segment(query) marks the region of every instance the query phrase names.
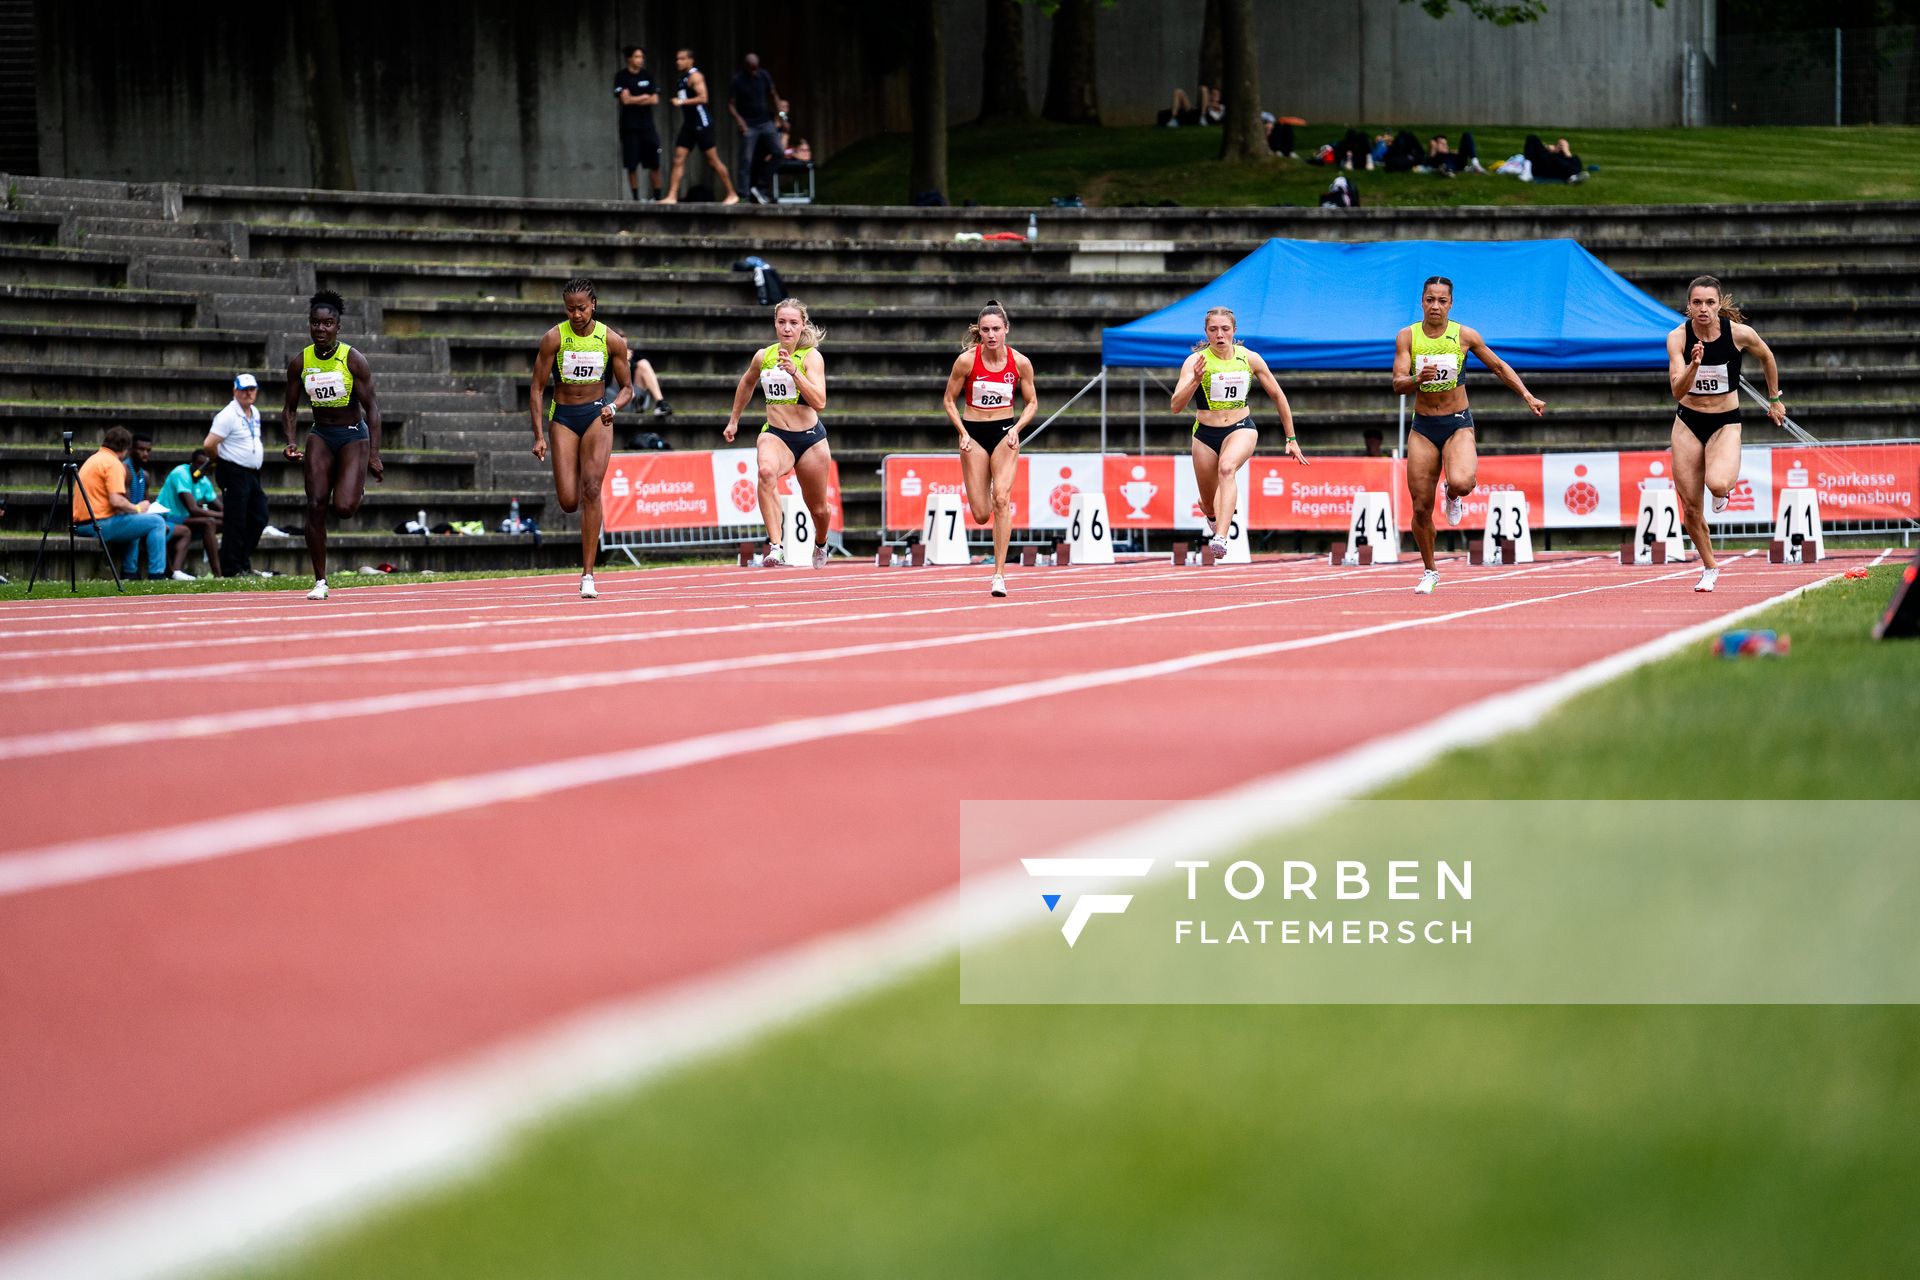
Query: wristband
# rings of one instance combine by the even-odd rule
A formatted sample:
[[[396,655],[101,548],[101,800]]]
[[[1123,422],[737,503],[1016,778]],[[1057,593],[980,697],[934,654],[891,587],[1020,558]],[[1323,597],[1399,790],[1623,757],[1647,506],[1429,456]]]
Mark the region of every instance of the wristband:
[[[1774,392],[1768,398],[1768,404],[1780,403],[1783,399],[1783,393],[1779,392]]]

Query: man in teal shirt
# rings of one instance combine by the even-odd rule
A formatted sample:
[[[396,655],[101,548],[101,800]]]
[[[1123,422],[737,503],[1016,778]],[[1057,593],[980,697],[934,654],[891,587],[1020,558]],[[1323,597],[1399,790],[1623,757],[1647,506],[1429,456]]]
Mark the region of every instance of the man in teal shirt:
[[[170,530],[171,570],[176,578],[182,575],[192,536],[172,540],[171,529],[183,525],[198,537],[216,576],[219,564],[218,538],[223,517],[219,491],[211,476],[212,461],[205,449],[196,449],[189,462],[176,466],[168,475],[155,499],[156,504],[164,508]]]

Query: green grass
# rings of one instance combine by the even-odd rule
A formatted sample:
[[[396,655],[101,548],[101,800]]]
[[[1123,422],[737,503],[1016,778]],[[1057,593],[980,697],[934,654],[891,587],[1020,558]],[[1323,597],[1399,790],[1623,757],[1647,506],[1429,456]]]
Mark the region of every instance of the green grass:
[[[1920,1270],[1920,1223],[1909,1203],[1920,1172],[1920,1010],[1909,1008],[1275,1007],[961,1007],[951,962],[884,993],[644,1089],[580,1110],[528,1136],[495,1171],[392,1210],[291,1260],[247,1273],[285,1277],[952,1276],[1888,1276]],[[1556,797],[1920,795],[1911,752],[1920,648],[1866,638],[1896,572],[1890,566],[1776,609],[1758,623],[1793,632],[1794,655],[1776,662],[1721,662],[1702,645],[1575,700],[1531,732],[1440,760],[1387,795]],[[1807,731],[1780,760],[1763,745],[1790,727]]]
[[[1525,184],[1504,176],[1358,173],[1356,179],[1364,206],[1553,205],[1728,203],[1794,200],[1908,200],[1920,198],[1920,127],[1849,128],[1781,127],[1645,130],[1574,130],[1546,127],[1472,126],[1486,167],[1520,150],[1526,132],[1568,137],[1584,161],[1601,167],[1583,184]],[[971,198],[984,206],[1044,206],[1050,197],[1079,193],[1089,205],[1112,207],[1173,201],[1183,206],[1315,205],[1334,171],[1297,160],[1227,165],[1216,159],[1220,133],[1213,129],[1064,126],[1038,122],[1022,127],[964,125],[949,132],[949,201],[958,205]],[[821,201],[840,204],[902,204],[907,200],[909,139],[896,133],[864,140],[822,164],[818,177]],[[1344,133],[1345,124],[1312,124],[1296,130],[1300,156]],[[1438,131],[1457,141],[1462,125],[1408,125],[1423,139]],[[1361,126],[1371,137],[1383,126]]]

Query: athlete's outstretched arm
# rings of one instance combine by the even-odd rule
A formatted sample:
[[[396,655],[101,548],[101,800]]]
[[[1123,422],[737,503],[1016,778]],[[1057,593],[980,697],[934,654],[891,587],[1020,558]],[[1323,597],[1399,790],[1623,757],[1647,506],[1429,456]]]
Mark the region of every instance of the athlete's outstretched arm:
[[[1284,433],[1285,451],[1303,465],[1307,465],[1297,440],[1295,426],[1289,402],[1263,357],[1249,349],[1247,354],[1251,370],[1268,396],[1273,402]]]
[[[1038,405],[1033,368],[1029,359],[1022,355],[1017,357],[1017,368],[1019,379],[1019,386],[1024,402],[1022,410],[1011,432],[1016,448],[1026,429],[1036,415]]]
[[[1761,361],[1767,389],[1769,418],[1777,427],[1783,423],[1786,415],[1783,397],[1780,390],[1777,363],[1769,347],[1752,328],[1743,324],[1733,324],[1732,335],[1737,347],[1753,354]]]
[[[297,444],[298,398],[302,388],[302,356],[296,353],[289,360],[286,374],[282,424],[285,441],[284,454],[291,460],[300,461],[303,455]]]
[[[1184,412],[1197,388],[1204,364],[1205,351],[1195,353],[1184,362],[1170,402],[1171,412],[1178,414]]]
[[[383,422],[377,399],[375,380],[368,363],[362,353],[356,349],[350,352],[348,365],[355,382],[354,395],[369,429],[370,443],[368,458],[368,471],[378,483],[384,480],[384,465],[380,455],[383,433]]]
[[[530,382],[530,410],[534,442],[532,453],[537,459],[544,460],[547,452],[545,425],[545,396],[547,380],[561,341],[557,325],[544,335],[537,351]]]
[[[1392,371],[1392,389],[1397,394],[1404,395],[1417,393],[1420,380],[1413,374],[1410,329],[1404,327],[1397,333],[1395,355]]]
[[[966,432],[955,400],[962,387],[968,370],[967,366],[968,356],[966,352],[956,357],[943,392],[942,404],[945,413],[959,437],[961,450],[965,452],[971,445],[971,439]]]
[[[613,372],[618,389],[611,404],[603,407],[603,416],[610,422],[619,409],[624,408],[633,398],[630,363],[631,359],[629,347],[623,335],[609,329],[608,338],[608,350]]]
[[[755,358],[750,361],[738,382],[727,425],[723,432],[723,438],[730,443],[734,440],[738,430],[740,417],[752,394],[752,389],[758,378],[761,353],[756,352]]]
[[[1545,402],[1530,393],[1517,373],[1494,353],[1490,349],[1476,330],[1462,325],[1461,332],[1461,342],[1466,349],[1476,355],[1496,377],[1521,397],[1535,416],[1539,417],[1544,413]]]
[[[823,359],[818,350],[808,352],[802,365],[793,369],[796,390],[802,401],[818,412],[824,411],[827,400],[826,384]],[[790,358],[783,353],[781,360],[790,365]]]

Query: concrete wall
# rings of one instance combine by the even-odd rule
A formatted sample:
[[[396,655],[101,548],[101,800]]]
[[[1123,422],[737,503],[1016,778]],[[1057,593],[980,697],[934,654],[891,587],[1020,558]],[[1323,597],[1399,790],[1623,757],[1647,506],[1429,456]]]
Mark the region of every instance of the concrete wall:
[[[1648,0],[1549,0],[1548,14],[1538,23],[1501,28],[1459,12],[1439,21],[1398,0],[1255,0],[1263,107],[1316,122],[1546,124],[1568,127],[1676,127],[1682,124],[1682,75],[1686,43],[1710,35],[1713,0],[1668,0],[1663,9]],[[1106,124],[1144,124],[1166,105],[1176,84],[1194,93],[1205,0],[1124,0],[1098,15],[1099,97]],[[971,119],[978,113],[983,35],[980,6],[968,0],[949,0],[950,104],[955,122]],[[1036,107],[1044,89],[1050,19],[1028,9],[1028,78]]]

